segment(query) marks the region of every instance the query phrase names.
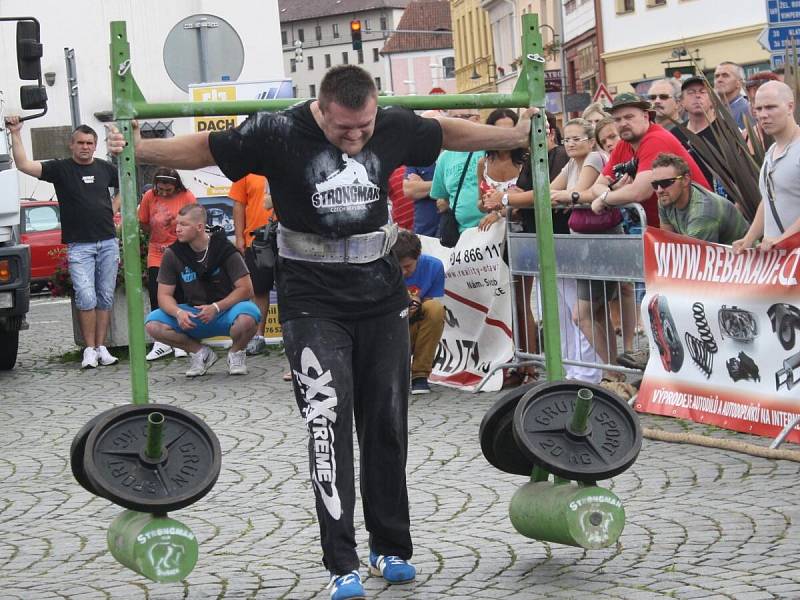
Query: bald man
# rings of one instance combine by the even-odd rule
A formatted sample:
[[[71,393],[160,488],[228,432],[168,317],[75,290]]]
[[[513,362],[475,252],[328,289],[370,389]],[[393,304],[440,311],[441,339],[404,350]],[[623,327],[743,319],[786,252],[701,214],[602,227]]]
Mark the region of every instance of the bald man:
[[[233,342],[228,355],[228,375],[246,375],[245,348],[256,331],[261,315],[257,306],[249,300],[253,295],[253,288],[249,272],[242,256],[226,238],[224,231],[206,232],[206,210],[199,204],[190,204],[181,208],[176,219],[177,241],[165,250],[158,276],[158,309],[150,313],[146,319],[146,330],[155,340],[190,352],[191,362],[185,376],[192,377],[204,375],[217,359],[215,352],[199,340],[217,336],[230,336]],[[186,304],[178,304],[175,298],[176,286],[181,288]]]
[[[754,113],[758,124],[767,135],[771,135],[775,141],[766,154],[759,178],[759,185],[762,199],[753,222],[744,238],[734,242],[733,247],[737,254],[761,241],[758,247],[767,252],[777,243],[800,231],[800,187],[796,186],[800,175],[800,129],[794,118],[795,97],[789,86],[782,82],[771,81],[762,85],[756,93]]]

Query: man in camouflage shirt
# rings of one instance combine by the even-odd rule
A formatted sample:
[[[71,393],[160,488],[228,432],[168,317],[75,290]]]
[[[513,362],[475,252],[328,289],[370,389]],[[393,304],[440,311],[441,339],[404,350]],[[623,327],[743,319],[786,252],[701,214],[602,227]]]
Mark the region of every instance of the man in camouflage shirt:
[[[734,205],[728,200],[696,184],[692,183],[688,165],[682,158],[672,154],[661,153],[652,164],[652,177],[651,184],[657,195],[662,230],[671,231],[697,239],[728,245],[741,238],[748,231],[748,223]]]

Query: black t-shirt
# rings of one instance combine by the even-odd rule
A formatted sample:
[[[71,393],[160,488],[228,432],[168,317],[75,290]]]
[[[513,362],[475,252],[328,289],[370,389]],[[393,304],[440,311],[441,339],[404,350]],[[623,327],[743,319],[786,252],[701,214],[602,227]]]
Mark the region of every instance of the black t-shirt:
[[[710,183],[715,179],[709,166],[700,153],[698,149],[694,148],[686,135],[681,128],[675,126],[668,131],[674,136],[689,153],[695,161],[703,173],[707,181]],[[718,145],[710,126],[696,134],[705,141],[711,148],[719,149]]]
[[[42,161],[42,173],[39,179],[53,183],[59,203],[63,243],[80,242],[94,242],[114,238],[115,234],[110,188],[118,188],[117,169],[107,161],[95,158],[90,165],[80,165],[70,158]]]
[[[563,146],[556,146],[548,152],[549,176],[551,182],[555,179],[569,160],[565,150]],[[570,210],[557,209],[552,211],[553,233],[558,234],[570,234],[568,223]],[[533,189],[530,161],[528,160],[524,165],[518,177],[516,185],[522,190],[529,191]],[[535,209],[522,209],[523,229],[524,233],[536,233]]]
[[[251,172],[268,177],[275,210],[282,225],[292,230],[336,238],[376,231],[389,221],[387,198],[389,174],[401,164],[430,164],[436,160],[442,143],[441,127],[437,121],[418,117],[410,110],[395,107],[378,109],[373,136],[358,155],[350,158],[328,141],[312,115],[310,101],[277,113],[256,113],[237,128],[210,134],[210,152],[225,175],[235,181]],[[305,316],[345,319],[358,319],[387,313],[408,306],[407,293],[397,261],[390,255],[364,265],[318,263],[279,258],[276,279],[282,321]]]

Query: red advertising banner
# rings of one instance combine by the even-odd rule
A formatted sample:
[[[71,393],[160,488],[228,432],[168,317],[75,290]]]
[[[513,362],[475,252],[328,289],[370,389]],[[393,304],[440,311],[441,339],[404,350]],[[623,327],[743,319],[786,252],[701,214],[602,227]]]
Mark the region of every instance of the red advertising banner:
[[[636,403],[637,411],[679,417],[738,431],[774,437],[800,412],[800,321],[800,233],[767,252],[751,249],[739,255],[734,254],[731,247],[706,242],[648,227],[644,237],[646,295],[642,303],[643,322],[650,338],[651,354]],[[800,443],[800,427],[796,427],[787,439]]]

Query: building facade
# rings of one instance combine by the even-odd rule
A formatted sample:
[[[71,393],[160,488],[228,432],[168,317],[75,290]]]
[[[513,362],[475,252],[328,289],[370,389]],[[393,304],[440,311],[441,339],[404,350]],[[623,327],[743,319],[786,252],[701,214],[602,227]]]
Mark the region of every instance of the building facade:
[[[408,5],[400,20],[397,31],[391,35],[380,53],[388,59],[394,84],[394,92],[399,95],[426,95],[435,90],[441,90],[447,93],[455,93],[455,57],[450,29],[452,25],[449,0],[412,0]]]
[[[279,0],[281,39],[286,74],[293,79],[296,98],[316,97],[321,80],[328,68],[343,64],[356,64],[367,70],[373,77],[380,92],[394,93],[394,83],[389,58],[382,56],[380,52],[398,23],[409,0],[378,0],[368,3],[357,0],[342,0],[334,3],[324,0]],[[362,50],[354,50],[351,35],[351,23],[354,19],[360,21],[362,36]],[[364,8],[367,3],[371,8]]]
[[[103,122],[111,109],[111,80],[109,68],[110,21],[125,20],[131,55],[131,69],[144,96],[149,102],[175,102],[192,100],[191,94],[174,83],[165,64],[165,46],[171,33],[197,35],[179,24],[186,19],[207,16],[207,22],[218,24],[207,33],[214,37],[227,23],[240,40],[243,57],[241,71],[218,75],[239,82],[282,79],[284,74],[279,41],[278,0],[251,3],[240,0],[175,0],[171,2],[156,0],[139,0],[135,3],[124,0],[74,0],[67,8],[63,0],[6,0],[2,5],[3,16],[26,16],[32,14],[40,21],[40,33],[43,46],[42,72],[52,74],[47,82],[48,112],[43,117],[26,122],[21,135],[30,158],[38,160],[70,155],[66,149],[71,134],[70,85],[67,79],[64,49],[74,49],[80,119],[98,132],[97,156],[103,156],[106,152]],[[8,103],[7,111],[18,102],[18,87],[31,81],[19,82],[15,58],[15,24],[0,22],[0,48],[4,57],[0,64],[0,90]],[[193,118],[141,121],[142,129],[177,135],[194,131]],[[23,197],[50,198],[54,192],[51,184],[20,174],[20,192]]]
[[[723,3],[716,0],[599,0],[601,5],[604,51],[602,55],[606,68],[608,84],[617,87],[619,91],[630,91],[632,87],[642,94],[652,80],[672,75],[683,67],[695,66],[708,74],[719,62],[730,61],[741,64],[747,72],[769,68],[769,54],[756,42],[760,32],[766,25],[766,3],[761,0],[731,0]]]
[[[456,88],[459,93],[477,93],[497,90],[496,62],[494,56],[493,38],[488,14],[481,6],[481,0],[450,0],[451,8],[453,39],[455,54]]]

